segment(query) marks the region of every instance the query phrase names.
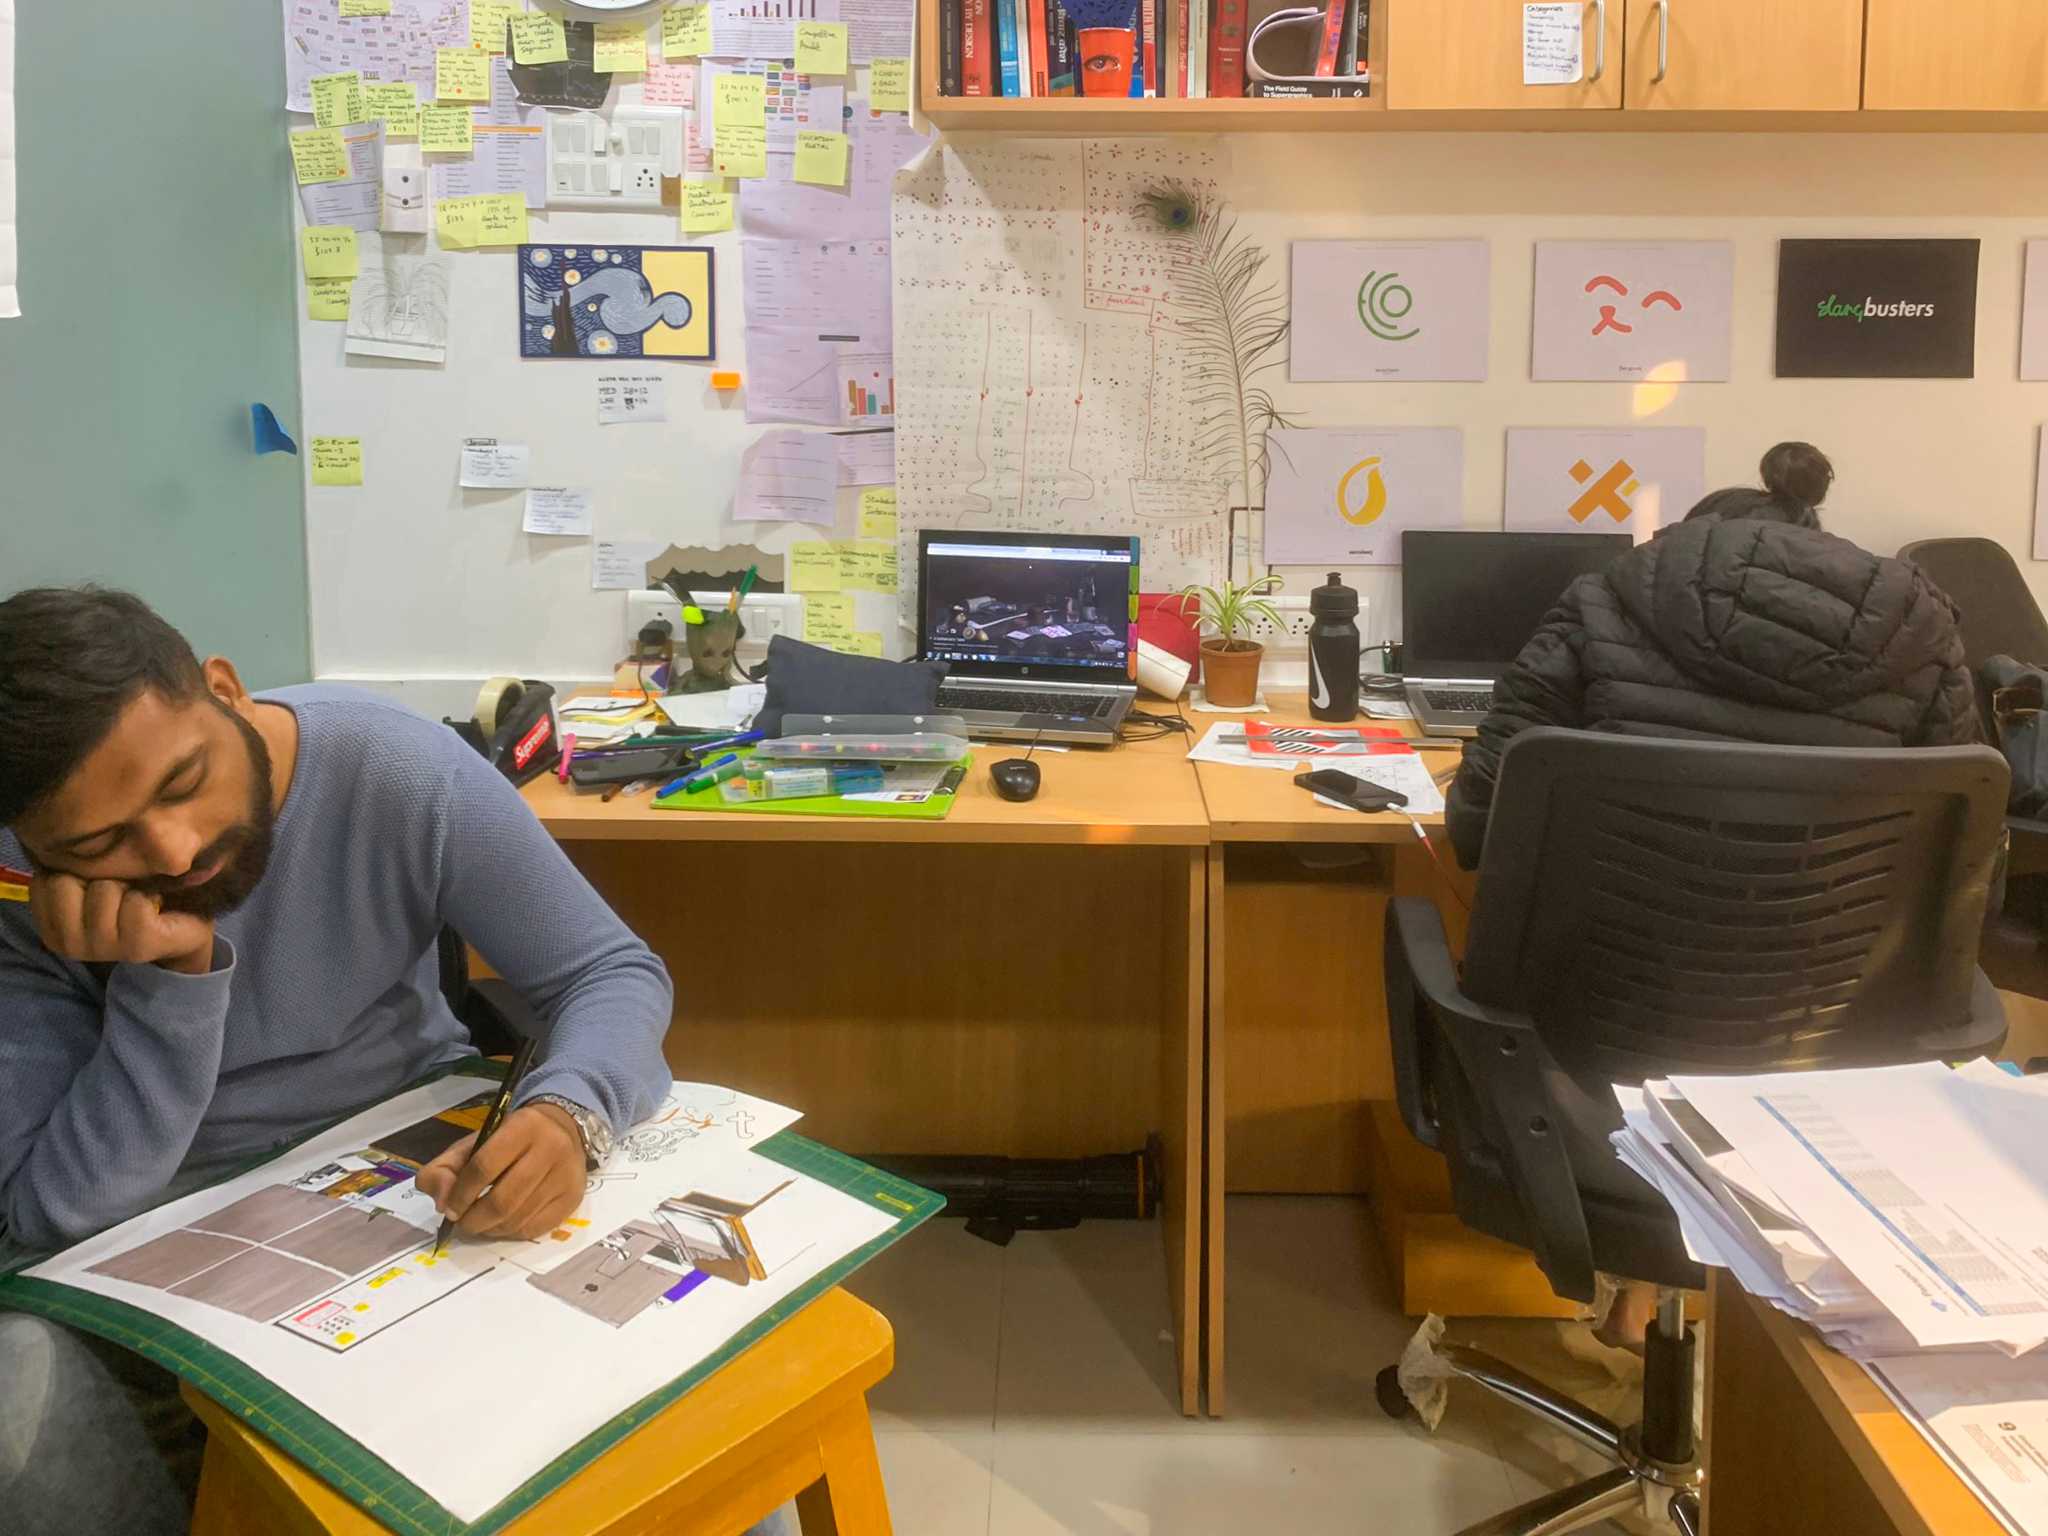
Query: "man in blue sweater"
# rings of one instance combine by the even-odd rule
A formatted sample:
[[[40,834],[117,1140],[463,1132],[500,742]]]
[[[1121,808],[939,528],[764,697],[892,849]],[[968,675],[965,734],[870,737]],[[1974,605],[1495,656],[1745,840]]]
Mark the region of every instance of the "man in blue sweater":
[[[671,1078],[661,1050],[672,1000],[666,971],[583,880],[501,776],[449,730],[363,693],[316,685],[251,696],[226,659],[198,660],[181,636],[138,599],[110,591],[41,589],[0,601],[0,862],[33,872],[28,903],[0,902],[0,1268],[65,1245],[152,1207],[387,1096],[474,1049],[439,992],[436,935],[450,924],[522,994],[546,1023],[545,1048],[499,1132],[476,1159],[465,1141],[419,1174],[418,1186],[473,1236],[536,1236],[573,1210],[609,1140],[652,1112]],[[184,1530],[200,1440],[168,1374],[103,1343],[21,1314],[0,1313],[0,1523],[13,1533]]]

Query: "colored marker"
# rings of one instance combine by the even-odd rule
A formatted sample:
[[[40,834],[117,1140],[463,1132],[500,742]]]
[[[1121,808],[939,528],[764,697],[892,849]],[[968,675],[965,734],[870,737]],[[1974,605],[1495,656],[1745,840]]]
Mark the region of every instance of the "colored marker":
[[[17,870],[0,864],[0,901],[26,903],[29,899],[29,884],[31,877],[27,872]]]
[[[577,738],[574,733],[568,733],[563,736],[561,757],[558,766],[558,782],[564,784],[569,781],[571,763],[575,750]]]
[[[737,753],[727,753],[700,768],[685,781],[685,791],[693,793],[736,776],[742,771],[743,765]]]

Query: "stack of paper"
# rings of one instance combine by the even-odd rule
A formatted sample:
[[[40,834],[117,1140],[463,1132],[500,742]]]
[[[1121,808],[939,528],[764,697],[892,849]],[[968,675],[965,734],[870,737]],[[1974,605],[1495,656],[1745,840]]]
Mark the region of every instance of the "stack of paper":
[[[2041,1085],[1977,1061],[1955,1071],[1938,1064],[1744,1077],[1682,1077],[1616,1090],[1625,1124],[1612,1138],[1622,1161],[1662,1192],[1677,1213],[1688,1251],[1698,1262],[1728,1268],[1745,1289],[1817,1328],[1830,1345],[1865,1363],[1876,1379],[2011,1530],[2048,1534],[2048,1351],[2035,1352],[2048,1333],[2048,1100]]]

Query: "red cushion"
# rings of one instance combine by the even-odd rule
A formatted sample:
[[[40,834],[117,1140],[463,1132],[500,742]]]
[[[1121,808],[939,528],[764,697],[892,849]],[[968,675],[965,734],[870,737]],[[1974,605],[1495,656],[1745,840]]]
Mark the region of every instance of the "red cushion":
[[[1190,663],[1193,668],[1190,681],[1198,681],[1200,676],[1199,634],[1191,621],[1182,617],[1180,594],[1140,594],[1138,629],[1138,638]]]

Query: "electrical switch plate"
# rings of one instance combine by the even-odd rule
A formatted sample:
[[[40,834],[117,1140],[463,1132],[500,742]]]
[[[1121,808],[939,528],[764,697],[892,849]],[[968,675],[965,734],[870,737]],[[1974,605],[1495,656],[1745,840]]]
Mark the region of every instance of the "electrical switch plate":
[[[593,112],[549,113],[547,121],[547,168],[550,205],[659,209],[662,205],[662,181],[682,174],[684,124],[681,109],[619,105],[608,116]]]

